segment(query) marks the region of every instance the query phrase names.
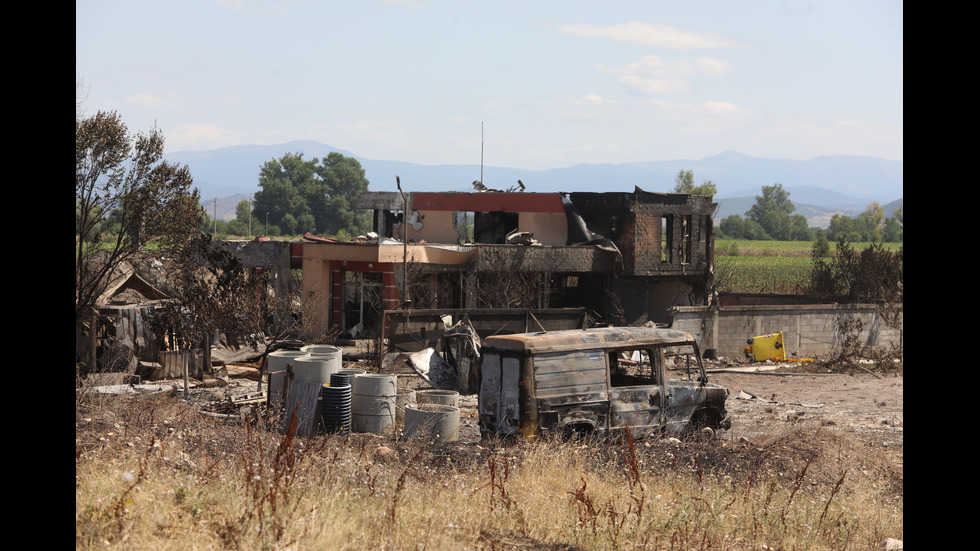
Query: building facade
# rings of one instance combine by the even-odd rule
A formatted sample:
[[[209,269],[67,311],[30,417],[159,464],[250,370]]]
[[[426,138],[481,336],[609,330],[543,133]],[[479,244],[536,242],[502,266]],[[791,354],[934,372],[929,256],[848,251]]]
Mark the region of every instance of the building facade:
[[[343,242],[309,236],[303,246],[303,294],[305,331],[316,334],[335,328],[373,330],[380,321],[380,312],[400,308],[437,309],[586,307],[603,321],[616,325],[641,325],[648,322],[667,323],[670,307],[708,304],[712,280],[712,214],[716,206],[710,196],[652,193],[637,189],[631,193],[416,192],[412,193],[368,192],[361,196],[355,206],[373,211],[373,233],[365,240]]]

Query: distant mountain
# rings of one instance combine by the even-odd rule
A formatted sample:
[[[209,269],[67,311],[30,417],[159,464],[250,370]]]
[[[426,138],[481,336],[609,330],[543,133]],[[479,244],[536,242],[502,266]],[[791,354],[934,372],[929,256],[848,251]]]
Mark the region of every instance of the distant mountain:
[[[640,162],[617,164],[582,164],[569,167],[537,171],[503,167],[483,166],[483,184],[492,189],[508,189],[521,179],[529,192],[631,191],[636,187],[653,192],[667,192],[673,189],[675,176],[679,170],[693,170],[696,184],[710,179],[718,188],[719,218],[725,212],[743,215],[763,186],[779,183],[790,192],[797,211],[811,218],[801,207],[812,204],[814,220],[836,210],[859,213],[873,200],[885,205],[903,198],[903,162],[871,157],[845,156],[826,156],[802,161],[760,158],[729,151],[705,159]],[[347,151],[313,141],[295,141],[271,146],[241,145],[206,151],[179,151],[164,156],[169,161],[188,165],[209,214],[214,208],[215,201],[226,206],[217,208],[218,218],[233,218],[236,203],[258,191],[258,173],[264,163],[290,152],[303,154],[306,159],[323,158],[332,151],[356,158],[364,168],[372,191],[395,191],[395,175],[399,176],[405,191],[470,191],[472,181],[481,179],[481,167],[477,165],[421,165],[407,162],[365,159]],[[741,208],[747,197],[749,205]]]

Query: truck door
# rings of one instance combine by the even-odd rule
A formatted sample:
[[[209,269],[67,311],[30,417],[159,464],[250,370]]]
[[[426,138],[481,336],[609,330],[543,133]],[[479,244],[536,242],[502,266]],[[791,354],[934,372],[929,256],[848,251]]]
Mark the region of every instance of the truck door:
[[[500,434],[513,434],[519,429],[519,393],[520,359],[515,357],[502,356],[493,353],[484,354],[481,367],[482,377],[479,398],[479,412],[482,431]]]
[[[663,425],[664,391],[662,384],[662,363],[659,356],[659,350],[631,350],[609,353],[610,382],[609,403],[611,429],[628,425],[633,435],[639,437],[658,433]]]

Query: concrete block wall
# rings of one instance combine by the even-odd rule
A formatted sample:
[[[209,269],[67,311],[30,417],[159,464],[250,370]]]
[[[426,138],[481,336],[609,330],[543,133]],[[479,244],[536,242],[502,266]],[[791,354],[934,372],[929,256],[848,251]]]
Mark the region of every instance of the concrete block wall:
[[[859,336],[860,343],[883,349],[903,345],[903,313],[899,311],[894,326],[890,325],[875,305],[778,305],[777,306],[693,307],[676,307],[671,310],[671,327],[691,333],[698,341],[701,349],[715,348],[719,356],[742,357],[747,340],[752,337],[782,332],[787,355],[802,358],[837,353],[844,337],[838,330],[841,320],[859,321],[862,326]]]

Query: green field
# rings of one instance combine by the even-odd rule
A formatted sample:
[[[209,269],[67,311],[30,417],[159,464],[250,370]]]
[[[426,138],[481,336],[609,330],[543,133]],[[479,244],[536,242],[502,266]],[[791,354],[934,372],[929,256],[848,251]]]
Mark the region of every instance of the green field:
[[[749,256],[723,256],[715,258],[715,281],[718,292],[795,294],[802,293],[808,284],[811,266],[811,259],[806,257]]]
[[[808,285],[812,263],[810,253],[813,242],[799,241],[764,241],[730,240],[715,240],[715,281],[718,292],[797,294],[803,293]],[[901,248],[902,243],[884,243],[885,250],[896,251]],[[871,243],[851,243],[855,251],[861,251]],[[832,242],[831,256],[836,246]]]
[[[715,257],[728,256],[753,256],[776,257],[810,257],[813,241],[761,241],[726,239],[716,239],[715,244]],[[903,243],[883,243],[884,250],[897,251],[902,247]],[[849,243],[855,251],[860,251],[872,244],[871,243]],[[836,247],[836,243],[830,243],[831,255]]]

